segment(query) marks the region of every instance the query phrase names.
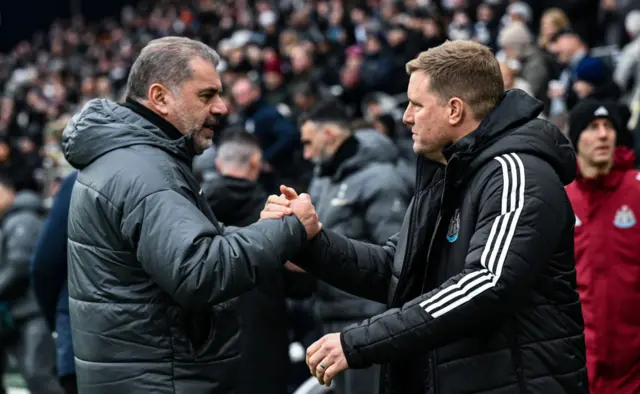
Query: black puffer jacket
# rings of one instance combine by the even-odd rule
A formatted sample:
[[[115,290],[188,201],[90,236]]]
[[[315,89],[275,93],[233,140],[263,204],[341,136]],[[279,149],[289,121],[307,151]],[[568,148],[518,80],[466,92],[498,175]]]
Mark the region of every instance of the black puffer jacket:
[[[543,105],[521,91],[508,91],[501,104],[481,123],[479,128],[446,150],[447,166],[419,160],[417,191],[400,233],[392,237],[384,247],[364,245],[325,230],[313,240],[299,261],[307,271],[345,290],[374,300],[387,301],[390,309],[383,314],[346,328],[342,334],[342,343],[349,365],[356,369],[376,363],[384,363],[383,392],[397,394],[437,393],[444,394],[469,393],[588,393],[581,305],[576,288],[573,236],[574,214],[563,187],[576,176],[575,155],[568,142],[553,125],[536,118]]]
[[[106,100],[92,100],[72,120],[63,133],[63,147],[66,158],[79,172],[71,199],[68,234],[70,315],[79,389],[82,394],[175,394],[233,393],[239,378],[237,344],[239,329],[233,298],[253,288],[258,279],[277,269],[306,243],[304,226],[294,217],[261,222],[229,234],[216,220],[190,171],[193,147],[190,137],[184,137],[170,124],[139,105],[126,107]]]

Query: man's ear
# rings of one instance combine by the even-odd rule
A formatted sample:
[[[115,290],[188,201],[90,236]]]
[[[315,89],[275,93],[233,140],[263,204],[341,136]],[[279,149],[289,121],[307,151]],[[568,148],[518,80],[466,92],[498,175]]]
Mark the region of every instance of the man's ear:
[[[257,151],[250,156],[248,166],[253,170],[258,170],[262,168],[262,156],[261,152]]]
[[[448,121],[451,126],[456,126],[460,124],[464,121],[466,115],[465,112],[466,109],[463,101],[457,97],[454,97],[449,100],[448,105]]]
[[[171,94],[167,88],[160,84],[155,83],[150,86],[148,94],[148,100],[154,111],[163,116],[166,117],[169,115],[169,109],[172,102],[172,98]]]
[[[222,162],[220,158],[216,158],[215,162],[216,170],[219,172],[217,173],[222,173]]]

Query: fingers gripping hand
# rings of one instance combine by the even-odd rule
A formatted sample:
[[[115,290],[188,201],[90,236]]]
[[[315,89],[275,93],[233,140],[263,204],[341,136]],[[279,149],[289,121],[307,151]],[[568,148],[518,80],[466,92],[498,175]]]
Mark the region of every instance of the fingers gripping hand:
[[[293,213],[293,210],[290,206],[291,202],[283,196],[272,195],[268,197],[267,201],[263,210],[260,214],[260,220],[269,219],[278,219]]]
[[[297,216],[304,226],[307,233],[308,239],[312,239],[321,231],[322,225],[319,221],[319,219],[314,207],[308,194],[303,193],[297,198],[291,201],[290,207],[292,208],[295,215]]]

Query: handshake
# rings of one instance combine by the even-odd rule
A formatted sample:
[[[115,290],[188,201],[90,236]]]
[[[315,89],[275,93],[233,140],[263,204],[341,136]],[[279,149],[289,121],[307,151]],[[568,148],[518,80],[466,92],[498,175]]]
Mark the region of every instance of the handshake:
[[[312,203],[309,195],[304,193],[300,195],[292,188],[281,185],[280,190],[282,194],[280,196],[274,195],[269,196],[264,208],[260,215],[260,220],[269,219],[279,219],[287,215],[295,214],[304,226],[308,240],[312,239],[321,231],[322,227],[315,209]]]

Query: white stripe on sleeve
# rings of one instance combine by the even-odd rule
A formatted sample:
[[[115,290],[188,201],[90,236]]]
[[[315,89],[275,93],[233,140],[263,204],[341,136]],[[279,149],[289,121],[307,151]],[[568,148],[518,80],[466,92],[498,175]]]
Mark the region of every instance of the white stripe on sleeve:
[[[524,205],[525,173],[523,163],[517,154],[511,153],[494,158],[501,164],[502,170],[503,189],[501,199],[501,214],[494,219],[480,262],[483,268],[468,274],[463,277],[456,283],[441,290],[428,299],[421,302],[420,306],[434,318],[441,316],[467,302],[477,295],[490,288],[495,286],[500,277],[509,247],[517,227],[517,223]]]

